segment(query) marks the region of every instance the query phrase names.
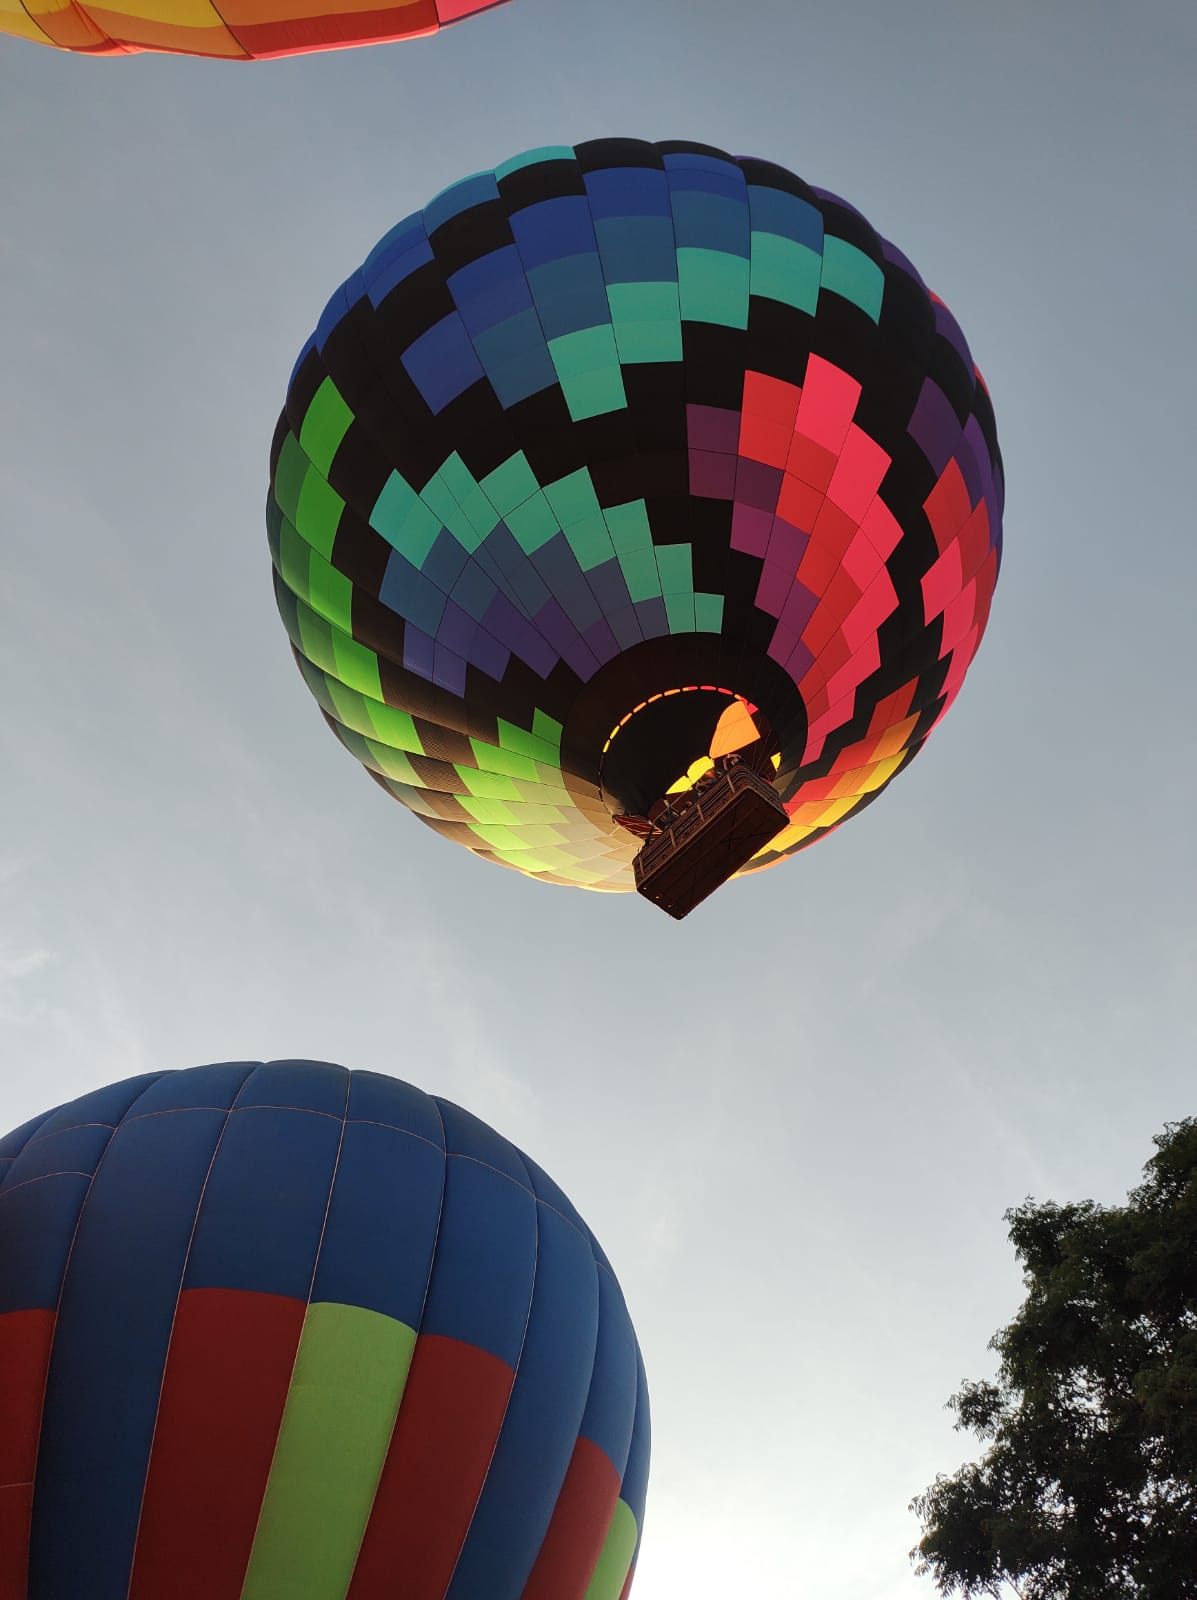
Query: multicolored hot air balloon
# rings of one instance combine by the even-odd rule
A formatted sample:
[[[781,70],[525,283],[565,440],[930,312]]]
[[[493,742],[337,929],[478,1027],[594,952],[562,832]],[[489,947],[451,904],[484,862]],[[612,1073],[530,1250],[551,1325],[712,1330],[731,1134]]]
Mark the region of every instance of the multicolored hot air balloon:
[[[986,625],[999,564],[1003,478],[990,401],[957,323],[904,257],[846,203],[774,165],[694,144],[611,140],[533,151],[455,185],[392,230],[332,298],[295,368],[274,442],[268,516],[278,602],[305,679],[339,738],[381,784],[438,832],[486,858],[556,883],[641,891],[680,916],[738,869],[767,867],[820,838],[871,802],[916,753],[958,692]]]
[[[138,1077],[85,1096],[0,1138],[0,1595],[6,1600],[486,1600],[619,1600],[630,1592],[648,1472],[649,1416],[643,1368],[622,1295],[605,1257],[566,1196],[534,1163],[466,1111],[386,1076],[311,1062],[231,1063]]]
[[[260,59],[394,41],[434,33],[446,25],[501,4],[504,0],[393,0],[388,4],[365,5],[362,0],[218,0],[114,0],[110,6],[86,0],[0,0],[0,31],[77,53],[115,55],[153,51],[233,60]]]

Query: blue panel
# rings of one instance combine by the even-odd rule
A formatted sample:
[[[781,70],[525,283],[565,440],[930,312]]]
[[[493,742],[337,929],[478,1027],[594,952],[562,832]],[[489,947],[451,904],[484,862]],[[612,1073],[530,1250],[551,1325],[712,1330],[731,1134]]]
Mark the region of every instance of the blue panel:
[[[139,1098],[134,1114],[138,1116],[179,1109],[205,1108],[225,1110],[230,1109],[249,1077],[262,1064],[255,1062],[230,1062],[203,1066],[160,1074],[158,1080]]]
[[[675,234],[678,247],[691,247],[713,249],[748,256],[750,244],[749,213],[742,193],[733,199],[722,195],[684,191],[676,191],[673,196]]]
[[[370,1071],[356,1071],[351,1074],[348,1116],[352,1120],[369,1121],[406,1130],[429,1141],[440,1149],[444,1148],[443,1127],[435,1101],[419,1089],[399,1079]]]
[[[422,565],[423,573],[448,594],[456,582],[469,559],[468,553],[453,535],[446,530],[442,530],[437,536]]]
[[[675,238],[672,219],[654,217],[644,218],[615,218],[595,224],[603,272],[607,282],[676,282],[678,273]]]
[[[579,1434],[604,1450],[621,1480],[627,1463],[636,1411],[637,1387],[637,1345],[619,1286],[609,1272],[601,1271],[597,1273],[600,1301],[600,1314],[592,1382]]]
[[[444,1202],[429,1293],[420,1332],[453,1338],[487,1351],[515,1370],[524,1338],[537,1262],[536,1202],[529,1191],[479,1161],[453,1156],[446,1163]]]
[[[339,1119],[303,1111],[271,1108],[233,1110],[214,1162],[198,1219],[186,1281],[187,1288],[225,1288],[273,1293],[307,1301],[343,1124]]]
[[[118,1082],[84,1095],[60,1108],[46,1119],[40,1132],[44,1135],[66,1128],[91,1122],[116,1126],[144,1092],[162,1075],[151,1073]]]
[[[546,604],[550,597],[549,590],[528,557],[504,523],[500,524],[488,537],[483,548],[503,573],[517,602],[530,619]]]
[[[29,1592],[46,1600],[127,1600],[133,1553],[162,1377],[193,1221],[214,1147],[226,1120],[224,1113],[200,1110],[137,1120],[118,1130],[84,1207],[64,1286],[49,1369],[32,1514]]]
[[[368,1123],[351,1123],[346,1127],[311,1298],[364,1307],[418,1328],[423,1310],[441,1210],[445,1162],[443,1154],[428,1141],[405,1132]]]
[[[475,560],[467,563],[451,594],[451,600],[476,622],[480,622],[498,590],[495,584]]]
[[[372,265],[368,263],[362,270],[362,282],[373,306],[377,308],[392,291],[420,268],[434,259],[432,247],[424,236],[411,239],[403,248],[396,248]]]
[[[638,1350],[637,1355],[637,1393],[636,1412],[628,1458],[620,1491],[620,1496],[632,1512],[639,1528],[643,1529],[644,1509],[647,1491],[651,1437],[648,1389],[642,1359]]]
[[[327,1063],[293,1060],[279,1060],[256,1065],[237,1097],[236,1104],[238,1110],[248,1107],[281,1107],[318,1112],[340,1119],[344,1117],[348,1100],[349,1074],[345,1068]]]
[[[586,328],[611,323],[611,312],[599,257],[592,247],[589,253],[569,256],[530,270],[528,276],[545,338],[552,339]]]
[[[586,1226],[573,1204],[551,1177],[536,1163],[521,1152],[521,1156],[534,1193],[537,1198],[556,1210],[582,1234],[588,1236]]]
[[[629,608],[631,604],[625,576],[618,559],[614,557],[590,569],[586,575],[588,583],[609,623],[613,615],[621,609]],[[637,627],[635,636],[638,641],[641,636]]]
[[[33,1137],[42,1126],[60,1107],[41,1113],[0,1138],[0,1159],[16,1156],[29,1138]]]
[[[114,1133],[107,1125],[86,1124],[31,1140],[12,1164],[7,1175],[7,1186],[10,1190],[22,1183],[61,1173],[92,1175]]]
[[[0,1315],[10,1311],[36,1309],[53,1310],[58,1304],[62,1278],[78,1217],[92,1180],[84,1176],[68,1175],[43,1179],[0,1192]]]
[[[545,343],[545,334],[534,309],[528,309],[475,337],[475,349],[497,398],[505,410],[531,395],[558,384],[558,377]]]
[[[640,216],[657,216],[669,218],[670,204],[668,179],[663,171],[655,168],[614,168],[596,170],[585,175],[584,180],[591,212],[595,219]]]
[[[477,259],[449,277],[447,283],[468,332],[473,337],[531,307],[532,299],[519,255],[514,246],[508,246]]]
[[[671,183],[678,180],[699,182],[702,175],[707,175],[726,184],[730,181],[744,183],[742,169],[734,162],[697,152],[674,152],[662,156],[663,166],[670,175]]]
[[[401,362],[433,413],[437,414],[468,387],[484,375],[460,316],[455,312],[444,318],[418,338],[401,356]]]
[[[465,1156],[495,1168],[529,1191],[531,1187],[526,1166],[521,1153],[491,1127],[459,1106],[437,1098],[444,1123],[447,1149],[452,1154]]]
[[[446,604],[446,595],[441,589],[397,551],[392,551],[387,563],[379,594],[381,603],[430,636],[435,636]]]
[[[590,1386],[598,1324],[597,1272],[587,1242],[554,1212],[538,1207],[539,1231],[536,1284],[528,1327],[508,1408],[485,1483],[445,1600],[519,1600],[551,1519],[573,1453]]]
[[[315,337],[316,348],[322,352],[326,342],[332,332],[350,310],[351,302],[346,285],[342,284],[332,295],[326,305],[318,322]]]
[[[751,225],[754,231],[771,232],[803,244],[821,255],[823,248],[824,231],[822,215],[816,208],[800,198],[772,188],[750,184],[749,191]]]
[[[419,240],[426,240],[427,236],[422,212],[414,212],[405,217],[384,234],[367,256],[361,270],[368,278],[381,264],[410,247]]]
[[[531,559],[571,623],[580,631],[584,631],[600,620],[601,612],[597,601],[578,565],[576,558],[563,533],[557,534],[536,552]]]
[[[594,252],[595,240],[590,207],[585,196],[564,196],[540,202],[514,214],[510,220],[513,235],[525,268],[529,269],[565,257]]]
[[[429,234],[448,220],[478,205],[499,199],[499,190],[493,172],[488,171],[471,175],[446,188],[423,208],[423,222]]]

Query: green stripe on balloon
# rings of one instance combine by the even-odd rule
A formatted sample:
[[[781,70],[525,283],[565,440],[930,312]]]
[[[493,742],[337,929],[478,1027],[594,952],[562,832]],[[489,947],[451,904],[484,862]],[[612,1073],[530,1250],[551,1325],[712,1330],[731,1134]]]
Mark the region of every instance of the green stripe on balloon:
[[[635,1518],[627,1503],[619,1499],[584,1600],[619,1600],[635,1550],[638,1534]]]

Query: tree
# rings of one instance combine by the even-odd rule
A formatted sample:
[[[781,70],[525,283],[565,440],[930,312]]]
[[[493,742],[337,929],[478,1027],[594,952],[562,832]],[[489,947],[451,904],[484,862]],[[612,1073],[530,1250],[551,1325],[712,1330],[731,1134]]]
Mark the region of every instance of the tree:
[[[936,1481],[911,1503],[924,1531],[912,1555],[918,1574],[931,1574],[940,1594],[1029,1600],[1197,1600],[1197,1117],[1166,1126],[1144,1171],[1145,1181],[1121,1207],[1027,1202],[1006,1213],[1012,1243],[1023,1266],[1027,1298],[1013,1321],[989,1342],[999,1358],[998,1381],[967,1382],[948,1403],[962,1428],[989,1444],[982,1459]]]

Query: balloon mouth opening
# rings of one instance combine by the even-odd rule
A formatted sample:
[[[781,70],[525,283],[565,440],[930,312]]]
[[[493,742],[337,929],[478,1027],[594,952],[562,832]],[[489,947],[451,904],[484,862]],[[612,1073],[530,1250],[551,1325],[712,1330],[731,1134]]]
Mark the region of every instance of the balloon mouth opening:
[[[678,810],[683,809],[720,774],[742,764],[771,784],[779,763],[778,744],[768,720],[758,706],[733,688],[713,684],[673,686],[651,695],[628,711],[607,735],[599,762],[599,790],[603,803],[615,822],[642,839],[675,821]]]

